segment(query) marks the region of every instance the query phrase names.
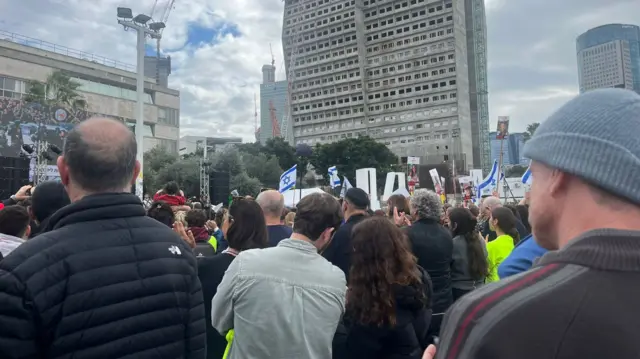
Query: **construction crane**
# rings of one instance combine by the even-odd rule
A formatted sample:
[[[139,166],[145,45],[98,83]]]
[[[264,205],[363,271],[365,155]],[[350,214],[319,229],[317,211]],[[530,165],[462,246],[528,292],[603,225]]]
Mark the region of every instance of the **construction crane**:
[[[273,103],[270,99],[269,104],[269,108],[272,127],[272,138],[281,137],[280,127],[279,127],[276,115],[276,111],[273,105]]]
[[[272,60],[271,65],[274,66],[275,66],[275,57],[274,57],[271,43],[269,44],[270,46],[270,51]]]
[[[175,4],[175,0],[168,0],[161,17],[159,21],[165,24],[167,23],[170,14],[172,9],[173,9]],[[159,84],[160,82],[160,74],[159,70],[160,66],[159,67],[160,59],[160,37],[158,37],[156,41],[157,41],[156,56],[157,60],[156,67],[156,83]],[[151,11],[150,15],[152,18],[155,11],[159,0],[155,0],[154,4]],[[162,33],[163,29],[159,32]]]

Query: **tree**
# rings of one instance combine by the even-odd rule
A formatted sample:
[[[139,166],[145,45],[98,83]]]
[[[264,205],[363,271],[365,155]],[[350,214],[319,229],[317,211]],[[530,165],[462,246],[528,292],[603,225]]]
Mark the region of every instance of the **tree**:
[[[256,196],[259,192],[262,187],[262,183],[257,179],[249,176],[243,172],[231,177],[230,182],[231,190],[237,190],[241,195],[245,195]]]
[[[37,102],[44,105],[55,106],[60,106],[74,110],[83,110],[87,108],[87,103],[83,96],[78,92],[81,85],[79,82],[73,80],[62,71],[54,71],[49,75],[44,83],[36,81],[30,81],[28,84],[28,90],[25,99],[28,102]]]
[[[144,153],[144,166],[143,170],[144,186],[145,193],[153,194],[164,186],[165,182],[161,182],[164,180],[158,177],[161,170],[177,162],[178,160],[178,156],[170,153],[164,147],[158,146]]]
[[[378,186],[383,187],[387,172],[393,171],[397,168],[398,162],[398,157],[383,144],[377,142],[372,138],[365,136],[366,137],[351,138],[328,144],[319,144],[315,146],[310,162],[319,172],[324,174],[329,167],[336,166],[340,177],[345,176],[354,184],[356,170],[362,168],[377,168]]]
[[[279,165],[278,159],[274,156],[269,156],[263,153],[255,155],[248,153],[242,153],[242,161],[244,165],[245,171],[248,176],[259,180],[264,187],[273,188],[277,188],[279,184],[279,180],[280,176],[283,171]]]
[[[526,131],[523,135],[524,137],[524,142],[525,142],[532,138],[534,134],[540,125],[540,123],[539,122],[535,122],[528,125],[527,124]]]
[[[161,185],[157,190],[159,190],[162,186],[168,182],[173,181],[177,182],[179,186],[187,196],[192,196],[199,195],[200,191],[200,165],[199,160],[194,158],[195,159],[190,159],[177,161],[161,169],[157,176],[157,179]]]
[[[240,152],[235,148],[229,148],[222,151],[214,153],[214,154],[211,158],[213,164],[214,170],[222,172],[228,172],[230,176],[234,176],[239,174],[243,172],[244,170],[242,159]]]
[[[527,167],[519,165],[516,165],[506,168],[505,172],[505,176],[508,177],[519,177],[523,176],[527,169]]]

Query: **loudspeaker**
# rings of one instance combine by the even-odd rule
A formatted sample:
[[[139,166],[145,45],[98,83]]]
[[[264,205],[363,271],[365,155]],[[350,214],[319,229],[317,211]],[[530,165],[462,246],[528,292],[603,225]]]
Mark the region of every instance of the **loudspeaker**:
[[[30,161],[28,158],[12,157],[0,157],[0,199],[5,199],[14,194],[23,186],[29,183],[29,165]]]
[[[222,202],[225,206],[228,206],[228,199],[230,192],[230,177],[228,172],[211,171],[209,175],[209,188],[210,202],[212,205],[216,205]]]

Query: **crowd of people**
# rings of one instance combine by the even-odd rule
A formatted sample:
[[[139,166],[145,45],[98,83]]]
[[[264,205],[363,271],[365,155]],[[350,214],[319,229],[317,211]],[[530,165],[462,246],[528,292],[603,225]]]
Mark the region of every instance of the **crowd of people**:
[[[305,196],[292,208],[285,208],[283,194],[269,189],[253,196],[235,197],[224,209],[189,200],[174,181],[142,201],[129,191],[140,170],[135,137],[123,123],[102,117],[85,120],[69,132],[57,164],[62,181],[23,187],[0,207],[0,358],[314,358],[446,359],[497,358],[638,358],[636,301],[640,291],[627,284],[640,276],[640,188],[640,145],[634,134],[640,132],[640,96],[622,89],[594,90],[569,102],[543,123],[525,148],[534,178],[529,197],[515,206],[492,196],[469,208],[444,204],[435,192],[419,188],[409,197],[392,195],[380,211],[371,211],[369,194],[358,188],[349,188],[341,199],[324,192]]]

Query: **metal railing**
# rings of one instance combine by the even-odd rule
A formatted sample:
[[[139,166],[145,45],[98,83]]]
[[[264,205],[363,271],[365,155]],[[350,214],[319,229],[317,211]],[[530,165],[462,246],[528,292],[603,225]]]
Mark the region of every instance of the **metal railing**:
[[[55,53],[72,57],[83,60],[92,62],[110,67],[132,72],[136,72],[136,66],[100,56],[78,50],[72,49],[64,46],[51,43],[41,40],[6,31],[0,29],[0,40],[4,40],[31,47]]]

